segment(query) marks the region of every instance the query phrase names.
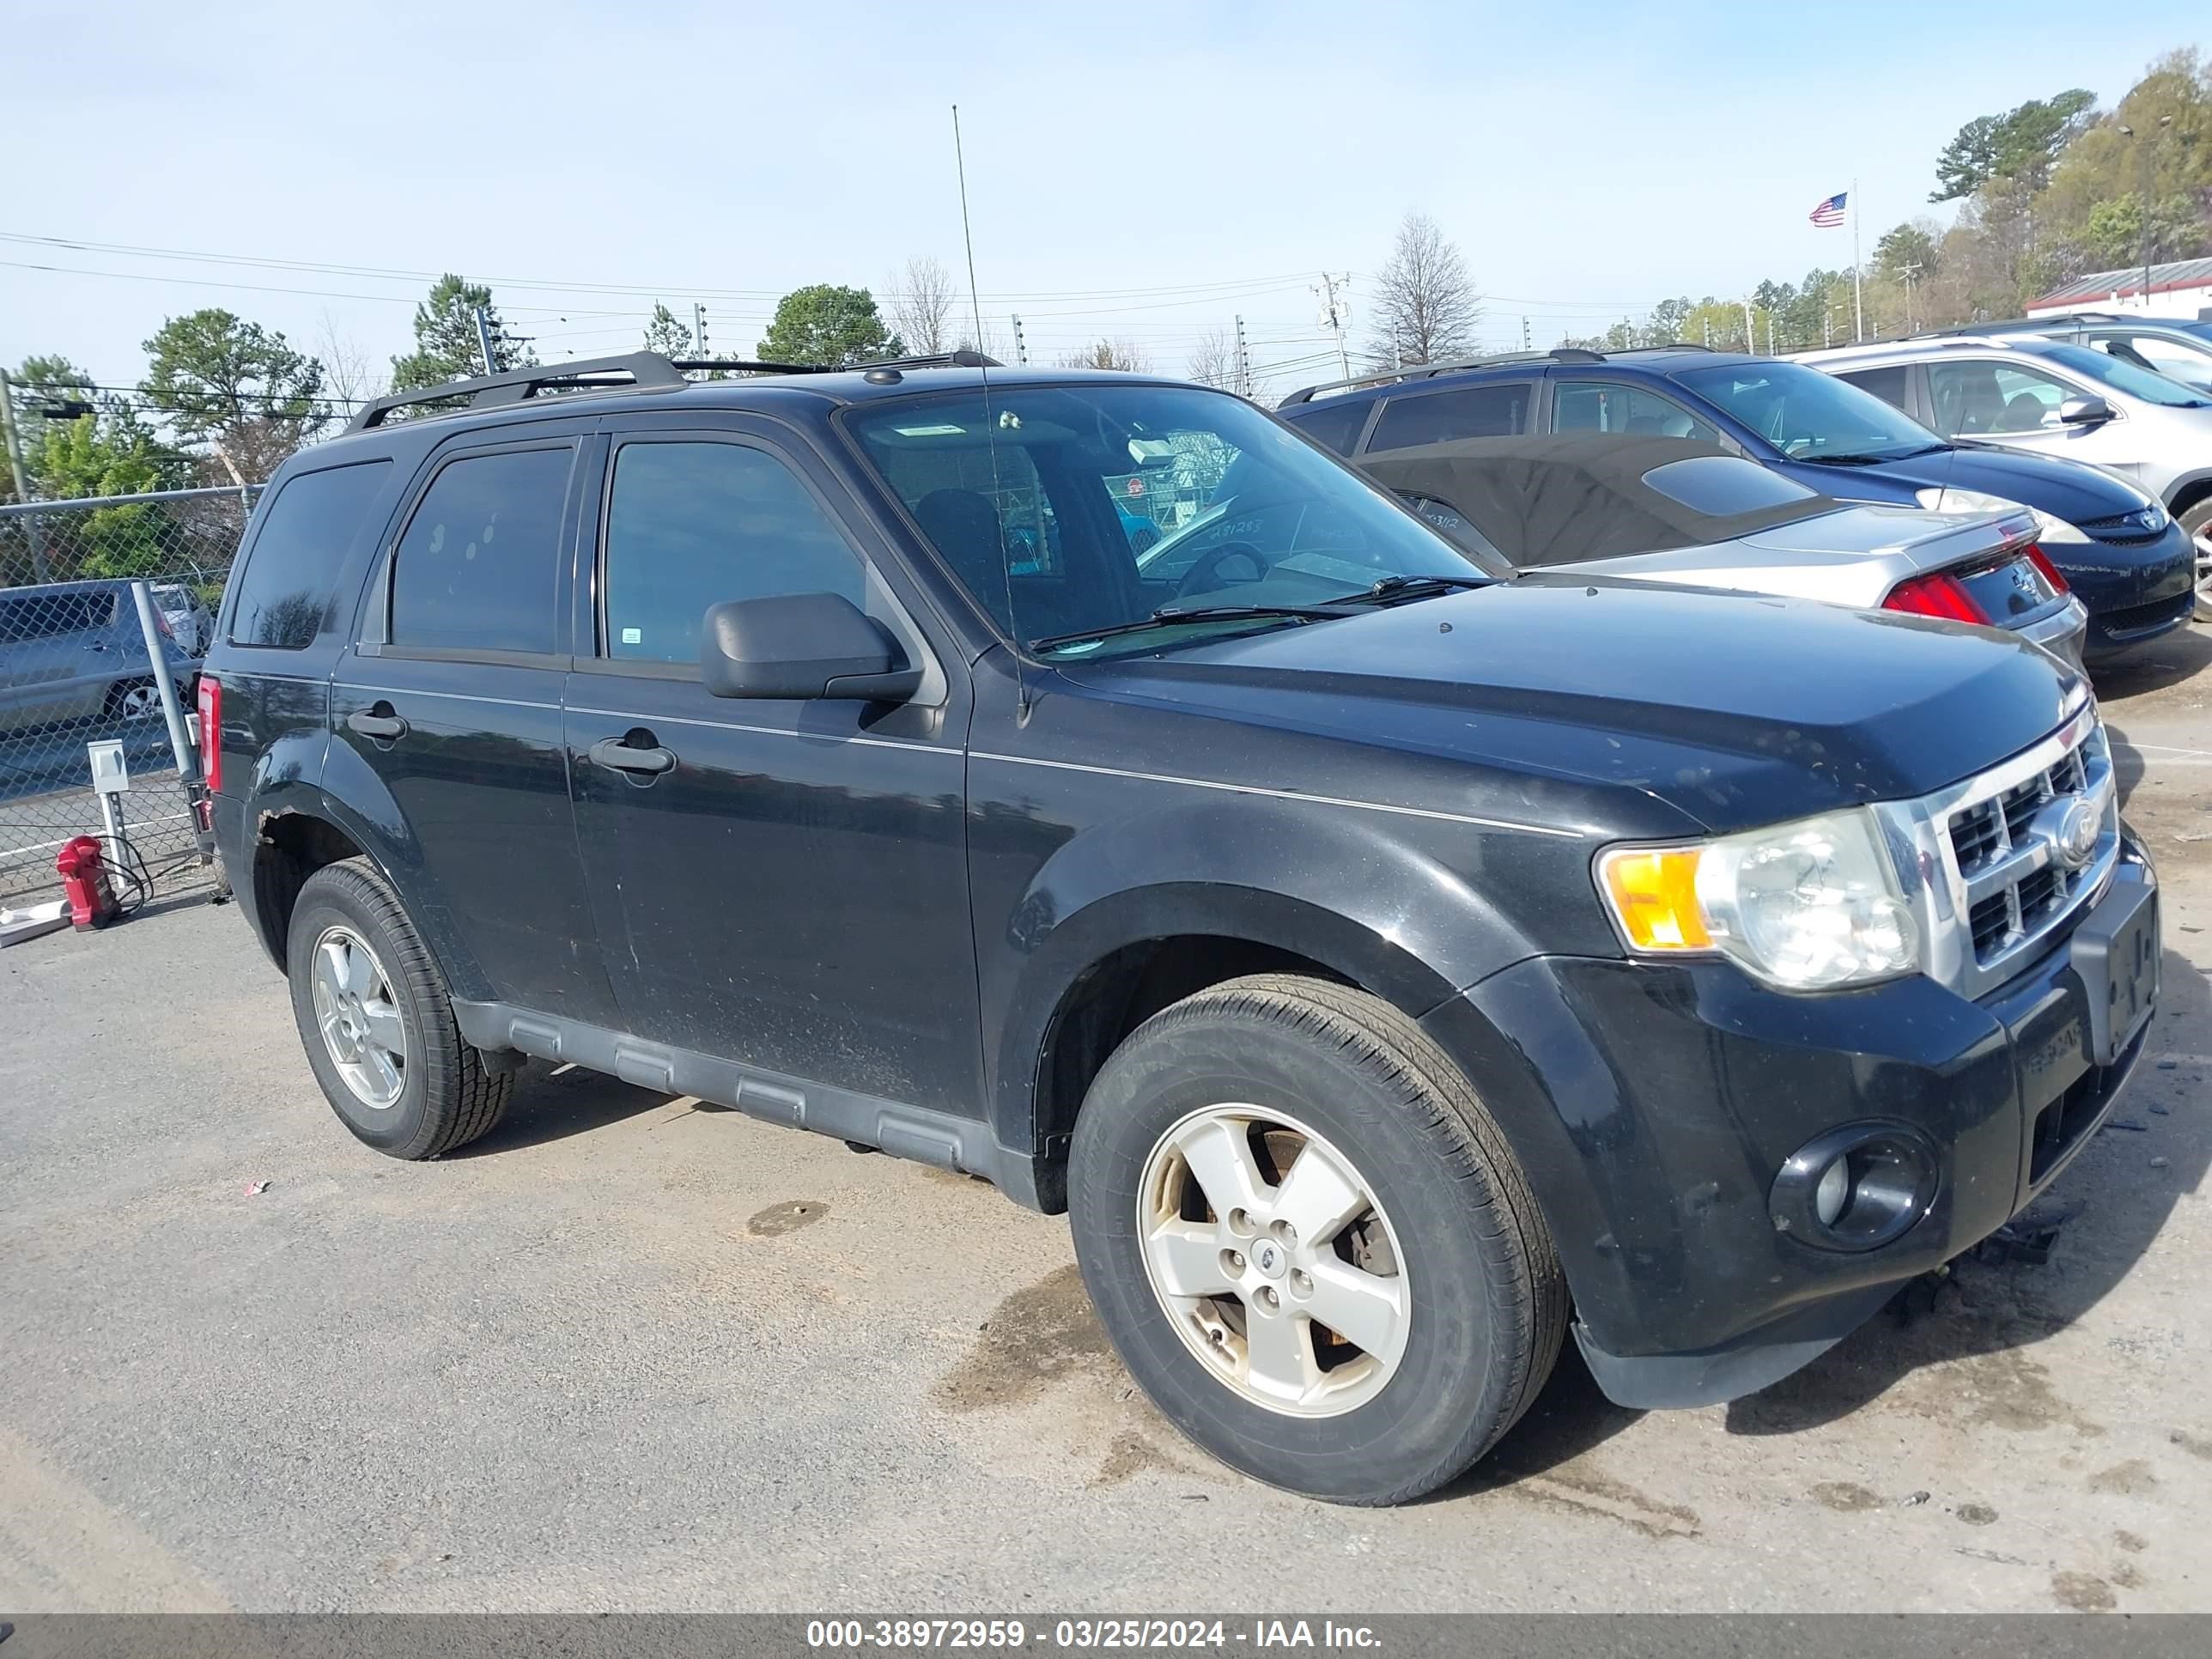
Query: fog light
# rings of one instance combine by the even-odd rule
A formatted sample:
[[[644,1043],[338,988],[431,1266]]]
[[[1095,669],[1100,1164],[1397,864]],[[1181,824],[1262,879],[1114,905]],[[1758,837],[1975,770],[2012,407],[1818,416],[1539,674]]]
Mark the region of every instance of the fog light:
[[[1817,1219],[1825,1226],[1832,1226],[1842,1212],[1850,1191],[1849,1160],[1848,1157],[1833,1160],[1821,1176],[1814,1194],[1814,1211]]]
[[[1871,1122],[1844,1126],[1817,1137],[1794,1154],[1778,1174],[1769,1200],[1775,1228],[1816,1248],[1854,1251],[1878,1249],[1901,1237],[1926,1214],[1936,1194],[1940,1164],[1933,1146],[1921,1131],[1905,1126]]]

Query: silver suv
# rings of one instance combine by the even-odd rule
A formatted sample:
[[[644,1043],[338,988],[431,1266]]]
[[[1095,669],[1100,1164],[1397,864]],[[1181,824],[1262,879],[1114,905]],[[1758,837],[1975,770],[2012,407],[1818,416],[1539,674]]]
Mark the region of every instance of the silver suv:
[[[2205,396],[2212,396],[2212,321],[2090,311],[2046,319],[1975,325],[1942,331],[1944,336],[2033,339],[2081,344],[2179,381]]]
[[[0,733],[95,719],[119,722],[160,720],[161,710],[156,682],[127,583],[111,580],[0,589]],[[170,677],[185,702],[191,700],[197,665],[166,635],[162,642]]]
[[[2088,462],[2125,476],[2163,502],[2196,544],[2199,617],[2212,605],[2212,395],[2088,345],[2033,335],[2010,337],[1975,335],[1938,337],[1809,352],[1801,359],[1877,394],[1948,438],[1983,441]]]

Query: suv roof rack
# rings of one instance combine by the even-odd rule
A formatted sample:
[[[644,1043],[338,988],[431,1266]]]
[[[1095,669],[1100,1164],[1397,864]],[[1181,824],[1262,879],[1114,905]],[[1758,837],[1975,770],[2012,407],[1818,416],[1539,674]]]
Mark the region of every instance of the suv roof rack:
[[[1277,406],[1280,408],[1309,402],[1318,393],[1358,386],[1375,385],[1431,377],[1453,372],[1527,362],[1594,363],[1606,362],[1606,354],[1580,348],[1561,347],[1542,351],[1534,350],[1496,354],[1441,362],[1411,364],[1304,387],[1289,394]]]
[[[627,355],[535,366],[390,394],[373,400],[356,416],[347,430],[359,431],[380,426],[392,411],[410,406],[466,398],[471,408],[500,406],[524,402],[547,390],[567,386],[578,390],[675,389],[689,384],[673,363],[657,354],[641,351]],[[629,376],[628,383],[590,378],[619,374]]]
[[[546,392],[601,392],[680,389],[693,385],[684,372],[718,370],[769,374],[805,374],[928,367],[1003,368],[1003,364],[981,352],[963,348],[951,352],[897,358],[856,365],[806,365],[751,360],[675,360],[648,351],[535,366],[386,395],[370,402],[356,416],[346,429],[356,432],[383,425],[391,412],[404,407],[466,398],[470,408],[496,407],[525,402]]]

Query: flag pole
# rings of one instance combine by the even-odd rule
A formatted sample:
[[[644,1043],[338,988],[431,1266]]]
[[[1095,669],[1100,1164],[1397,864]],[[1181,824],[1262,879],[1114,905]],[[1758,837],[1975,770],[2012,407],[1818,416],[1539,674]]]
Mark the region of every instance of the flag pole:
[[[1855,178],[1850,185],[1850,203],[1853,234],[1855,342],[1863,343],[1863,276],[1859,228],[1860,215],[1859,188]]]

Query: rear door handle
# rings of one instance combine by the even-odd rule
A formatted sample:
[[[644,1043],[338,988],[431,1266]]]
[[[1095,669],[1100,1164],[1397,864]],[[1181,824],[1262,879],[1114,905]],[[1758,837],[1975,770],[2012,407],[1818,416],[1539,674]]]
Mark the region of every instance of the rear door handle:
[[[353,732],[374,740],[389,742],[405,736],[410,728],[408,721],[392,712],[389,704],[380,702],[372,708],[356,711],[348,716],[347,724]]]
[[[592,759],[599,765],[628,773],[657,775],[674,769],[678,757],[669,750],[658,746],[633,747],[623,739],[606,738],[592,744],[588,752]]]

